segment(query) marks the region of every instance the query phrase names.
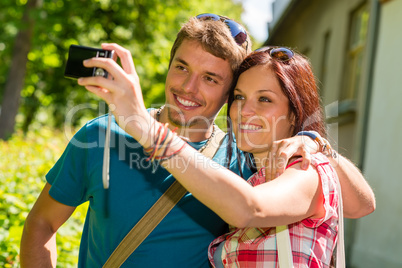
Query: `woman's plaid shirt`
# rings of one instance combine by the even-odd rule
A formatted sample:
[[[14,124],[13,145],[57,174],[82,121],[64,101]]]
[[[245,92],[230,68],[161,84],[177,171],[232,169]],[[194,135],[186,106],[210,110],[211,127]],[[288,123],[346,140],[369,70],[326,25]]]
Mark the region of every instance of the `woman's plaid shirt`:
[[[326,157],[321,154],[315,154],[312,158],[312,164],[316,169],[320,177],[322,184],[324,199],[325,217],[318,219],[307,219],[288,225],[289,229],[294,267],[329,267],[333,251],[336,244],[338,225],[338,194],[336,185],[337,181],[336,173]],[[210,261],[214,267],[213,256],[217,247],[221,242],[225,242],[222,252],[222,260],[224,267],[279,267],[277,254],[275,228],[244,228],[240,229],[230,226],[230,232],[215,239],[210,245],[208,254]],[[248,179],[249,183],[254,186],[261,184],[265,182],[265,170],[263,168]],[[288,166],[290,166],[301,160],[299,160]]]

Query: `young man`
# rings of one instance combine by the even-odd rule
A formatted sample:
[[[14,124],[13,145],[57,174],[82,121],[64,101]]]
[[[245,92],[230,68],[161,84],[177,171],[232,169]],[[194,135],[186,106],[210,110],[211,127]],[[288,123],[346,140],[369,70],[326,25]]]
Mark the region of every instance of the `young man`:
[[[70,216],[77,206],[89,200],[90,204],[83,232],[80,249],[79,267],[101,267],[123,238],[173,182],[174,178],[165,170],[161,168],[154,170],[138,143],[123,130],[130,120],[137,120],[134,114],[116,118],[112,125],[110,160],[110,188],[105,190],[102,183],[102,170],[104,135],[107,123],[107,115],[88,122],[74,137],[59,160],[46,176],[47,182],[35,205],[27,218],[21,244],[21,267],[52,267],[56,262],[56,231]],[[181,29],[172,49],[170,65],[166,81],[166,108],[150,111],[160,122],[167,123],[183,137],[188,139],[190,145],[201,151],[208,145],[214,129],[213,121],[226,99],[235,69],[249,52],[251,45],[249,38],[242,37],[243,31],[232,21],[209,16],[192,18]],[[210,242],[225,231],[228,226],[218,216],[199,202],[190,194],[186,194],[172,210],[127,260],[122,267],[208,267],[207,249]],[[113,80],[107,80],[99,77],[80,79],[79,83],[104,98],[114,112],[125,107],[119,106],[119,99],[136,98],[133,87],[140,87],[130,52],[115,44],[105,44],[102,48],[114,50],[121,60],[122,67],[107,59],[91,59],[84,64],[88,67],[96,65],[107,70],[113,76]],[[374,201],[371,190],[357,169],[350,162],[340,163],[340,178],[350,205],[345,204],[345,214],[350,217],[358,217],[368,214],[373,209]],[[226,139],[212,160],[225,166]],[[297,141],[295,146],[290,146],[277,152],[285,151],[285,155],[299,150]],[[229,168],[234,172],[239,173],[235,155]],[[252,173],[244,168],[243,174],[246,179]]]

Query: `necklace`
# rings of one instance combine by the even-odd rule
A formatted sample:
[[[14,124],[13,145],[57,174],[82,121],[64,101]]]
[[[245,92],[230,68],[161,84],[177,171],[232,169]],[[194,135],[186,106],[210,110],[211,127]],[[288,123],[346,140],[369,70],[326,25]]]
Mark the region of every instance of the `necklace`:
[[[198,150],[199,152],[203,152],[207,146],[208,146],[212,139],[215,135],[216,131],[215,122],[213,125],[213,130],[211,134],[208,138],[204,145],[200,148]],[[159,123],[160,121],[160,115],[165,106],[164,105],[157,109],[155,118]]]

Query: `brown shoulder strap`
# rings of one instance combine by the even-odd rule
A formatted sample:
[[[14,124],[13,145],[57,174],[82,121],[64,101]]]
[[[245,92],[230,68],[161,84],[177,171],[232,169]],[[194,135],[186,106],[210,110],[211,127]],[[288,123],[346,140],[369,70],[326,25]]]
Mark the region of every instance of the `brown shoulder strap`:
[[[126,260],[156,227],[178,202],[186,193],[187,191],[176,179],[171,186],[166,191],[156,202],[141,219],[131,230],[116,248],[103,266],[103,268],[113,268],[120,267]],[[203,151],[204,156],[212,159],[222,143],[225,133],[215,125],[215,134],[208,145]]]

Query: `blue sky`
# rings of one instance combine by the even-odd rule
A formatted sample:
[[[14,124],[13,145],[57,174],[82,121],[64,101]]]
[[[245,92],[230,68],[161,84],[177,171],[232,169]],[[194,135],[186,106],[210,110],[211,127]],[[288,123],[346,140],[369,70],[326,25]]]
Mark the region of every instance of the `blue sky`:
[[[259,41],[262,42],[266,40],[268,36],[267,33],[267,24],[271,19],[272,14],[271,13],[271,8],[273,0],[240,0],[243,4],[244,10],[245,10],[242,16],[242,19],[249,32]]]

